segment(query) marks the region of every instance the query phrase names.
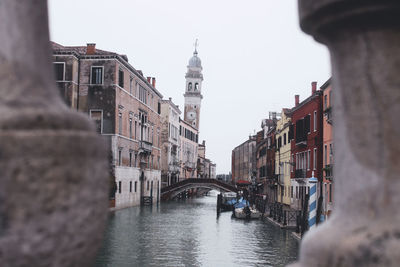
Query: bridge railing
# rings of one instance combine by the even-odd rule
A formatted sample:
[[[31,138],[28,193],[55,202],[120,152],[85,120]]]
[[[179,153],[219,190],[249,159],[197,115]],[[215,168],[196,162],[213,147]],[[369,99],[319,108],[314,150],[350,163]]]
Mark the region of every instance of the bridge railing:
[[[161,191],[162,194],[173,191],[186,185],[191,184],[213,184],[226,189],[230,191],[237,192],[237,188],[234,186],[216,179],[202,178],[190,178],[181,181],[172,185],[162,188]]]

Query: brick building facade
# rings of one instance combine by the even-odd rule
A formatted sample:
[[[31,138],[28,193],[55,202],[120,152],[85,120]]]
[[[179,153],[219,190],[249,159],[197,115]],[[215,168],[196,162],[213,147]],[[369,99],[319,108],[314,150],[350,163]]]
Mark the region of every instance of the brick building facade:
[[[323,133],[322,118],[323,114],[322,107],[322,91],[317,89],[317,83],[313,81],[312,85],[311,96],[300,103],[298,94],[295,97],[295,107],[292,108],[292,123],[289,136],[291,143],[291,156],[292,160],[291,179],[291,207],[295,209],[301,209],[306,193],[308,193],[308,179],[314,175],[320,181],[322,181],[322,153]]]
[[[256,136],[250,136],[249,139],[244,142],[240,145],[233,149],[232,154],[232,183],[236,185],[236,181],[243,180],[250,182],[252,181],[252,177],[256,178],[257,171],[256,167]]]
[[[110,147],[117,191],[115,197],[116,208],[139,205],[143,196],[152,196],[154,202],[158,201],[160,194],[161,165],[160,160],[161,155],[160,144],[161,119],[160,114],[162,96],[155,86],[155,78],[144,77],[142,72],[137,70],[129,64],[126,56],[112,52],[96,49],[95,43],[84,46],[63,46],[53,42],[53,59],[57,83],[61,94],[68,106],[85,113],[93,119],[97,132],[106,138]]]

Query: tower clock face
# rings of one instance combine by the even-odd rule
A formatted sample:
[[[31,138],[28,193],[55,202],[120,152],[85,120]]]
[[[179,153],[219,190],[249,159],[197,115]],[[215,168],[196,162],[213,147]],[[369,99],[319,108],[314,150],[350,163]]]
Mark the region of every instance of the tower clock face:
[[[195,120],[197,116],[197,113],[194,111],[190,111],[189,110],[188,115],[189,120]]]

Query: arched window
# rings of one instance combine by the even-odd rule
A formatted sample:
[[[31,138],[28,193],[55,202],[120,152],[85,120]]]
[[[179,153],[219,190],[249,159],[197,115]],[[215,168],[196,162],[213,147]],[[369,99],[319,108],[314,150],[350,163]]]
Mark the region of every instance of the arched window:
[[[192,85],[191,81],[188,85],[188,91],[191,91],[192,89]]]
[[[197,83],[195,83],[195,91],[198,91],[199,89],[199,84]]]

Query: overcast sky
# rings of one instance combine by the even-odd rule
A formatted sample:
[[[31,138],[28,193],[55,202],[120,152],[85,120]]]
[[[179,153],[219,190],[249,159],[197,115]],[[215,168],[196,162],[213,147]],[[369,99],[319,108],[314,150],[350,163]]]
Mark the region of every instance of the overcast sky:
[[[173,101],[182,108],[184,104],[185,76],[188,61],[193,54],[195,38],[199,39],[199,56],[202,61],[204,80],[202,88],[203,100],[201,109],[200,140],[206,140],[206,155],[217,164],[217,174],[228,173],[231,169],[231,150],[247,139],[250,134],[260,130],[261,120],[267,117],[270,110],[280,112],[282,108],[292,108],[294,104],[294,94],[300,94],[300,102],[311,94],[311,81],[317,81],[320,87],[330,76],[329,54],[325,47],[316,43],[312,38],[302,33],[298,25],[297,1],[289,0],[280,1],[272,0],[114,0],[49,0],[51,39],[63,45],[86,45],[86,43],[97,43],[97,48],[127,55],[131,64],[137,69],[142,70],[145,76],[152,76],[157,78],[157,88],[163,95],[165,100],[172,96]]]

